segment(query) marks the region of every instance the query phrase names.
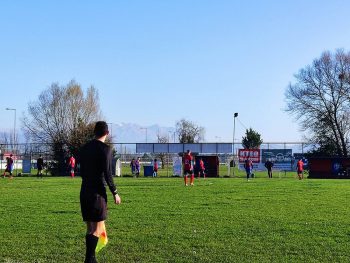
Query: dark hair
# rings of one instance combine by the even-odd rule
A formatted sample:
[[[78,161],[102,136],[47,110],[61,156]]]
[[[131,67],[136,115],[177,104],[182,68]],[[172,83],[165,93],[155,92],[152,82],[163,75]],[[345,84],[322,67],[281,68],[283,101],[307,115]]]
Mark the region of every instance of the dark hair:
[[[108,132],[108,126],[106,122],[104,121],[98,121],[98,123],[97,121],[94,129],[94,133],[96,137],[101,137],[107,134],[108,134],[109,130]]]

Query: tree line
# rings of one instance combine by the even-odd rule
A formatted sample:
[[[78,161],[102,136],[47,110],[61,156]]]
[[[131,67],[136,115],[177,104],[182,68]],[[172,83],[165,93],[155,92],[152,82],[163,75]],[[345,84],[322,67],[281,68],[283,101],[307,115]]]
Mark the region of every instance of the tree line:
[[[311,153],[316,155],[333,156],[348,156],[349,150],[350,120],[350,54],[341,49],[333,53],[326,51],[310,65],[300,70],[295,76],[295,83],[290,83],[285,91],[286,105],[286,112],[294,115],[300,125],[301,129],[306,134],[304,140],[313,146]],[[22,119],[23,130],[28,141],[36,143],[44,143],[49,145],[56,165],[53,169],[59,172],[65,171],[65,161],[69,155],[76,155],[81,145],[93,138],[93,129],[96,121],[104,119],[100,107],[98,90],[92,86],[84,91],[81,85],[72,80],[66,85],[53,84],[41,92],[36,101],[29,102],[27,110]],[[190,120],[182,119],[175,124],[179,143],[196,143],[204,141],[205,129]],[[242,139],[243,148],[259,148],[263,141],[260,134],[250,127]],[[158,142],[163,143],[169,142],[168,136],[158,135]],[[16,143],[11,141],[12,137],[2,133],[2,138],[8,143]]]

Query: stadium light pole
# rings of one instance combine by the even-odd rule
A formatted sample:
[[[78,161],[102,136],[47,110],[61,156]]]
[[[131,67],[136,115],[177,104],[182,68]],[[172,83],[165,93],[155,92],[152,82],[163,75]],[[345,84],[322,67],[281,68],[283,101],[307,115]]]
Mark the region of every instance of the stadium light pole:
[[[6,110],[13,110],[14,112],[14,128],[13,141],[13,145],[15,145],[15,141],[16,135],[15,136],[16,130],[16,109],[12,108],[6,108]]]
[[[139,129],[144,130],[145,130],[146,138],[146,144],[147,142],[147,127],[142,127]]]
[[[234,175],[234,165],[235,161],[234,163],[235,146],[234,142],[235,140],[235,120],[237,116],[238,118],[238,113],[234,113],[234,118],[233,133],[233,145],[232,149],[233,159],[233,169],[232,167],[233,171],[233,177]]]
[[[169,131],[168,129],[168,145],[167,160],[167,175],[169,178],[169,164],[170,158],[169,149],[169,145],[172,132],[173,131]]]

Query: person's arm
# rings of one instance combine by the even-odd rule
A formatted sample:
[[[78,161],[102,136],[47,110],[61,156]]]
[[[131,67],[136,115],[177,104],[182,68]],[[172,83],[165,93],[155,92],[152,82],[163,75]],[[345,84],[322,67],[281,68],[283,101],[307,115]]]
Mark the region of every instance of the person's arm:
[[[107,151],[105,158],[104,177],[107,184],[114,198],[114,200],[115,204],[119,204],[121,203],[121,199],[119,196],[118,191],[113,179],[112,174],[112,154],[111,149],[110,147]]]

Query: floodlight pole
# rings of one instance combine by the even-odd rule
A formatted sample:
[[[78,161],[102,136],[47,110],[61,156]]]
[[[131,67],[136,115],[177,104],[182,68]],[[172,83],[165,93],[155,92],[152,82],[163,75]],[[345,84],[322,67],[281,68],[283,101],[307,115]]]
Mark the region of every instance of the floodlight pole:
[[[14,147],[15,145],[16,131],[16,109],[12,108],[6,108],[6,110],[13,110],[14,112],[14,127],[13,142]]]
[[[172,132],[173,131],[168,131],[168,145],[167,160],[167,177],[169,177],[169,164],[170,158],[169,149],[169,145]]]
[[[232,168],[233,170],[233,177],[234,175],[234,166],[235,162],[234,158],[235,150],[235,141],[234,143],[235,139],[235,120],[237,116],[238,118],[238,113],[234,113],[234,118],[233,133],[233,145],[232,150],[233,160],[233,164],[232,162],[233,166]]]

